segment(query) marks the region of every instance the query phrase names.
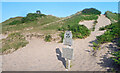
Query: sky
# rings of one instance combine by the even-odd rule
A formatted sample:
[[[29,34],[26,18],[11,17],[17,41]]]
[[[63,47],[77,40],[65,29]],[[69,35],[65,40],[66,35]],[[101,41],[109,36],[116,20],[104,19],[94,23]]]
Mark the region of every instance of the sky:
[[[26,16],[26,14],[30,13],[34,13],[37,11],[35,10],[40,10],[41,12],[41,13],[49,15],[53,15],[59,17],[65,17],[73,14],[86,8],[95,8],[101,11],[103,15],[105,12],[106,11],[118,12],[118,2],[2,2],[2,22],[10,18],[20,16]]]

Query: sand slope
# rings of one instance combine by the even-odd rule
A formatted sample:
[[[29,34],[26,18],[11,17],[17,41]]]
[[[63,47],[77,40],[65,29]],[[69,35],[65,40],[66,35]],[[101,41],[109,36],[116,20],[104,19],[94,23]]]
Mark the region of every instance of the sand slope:
[[[93,24],[95,20],[87,20],[89,21],[86,20],[84,21],[80,21],[79,23],[80,25],[84,25],[89,29],[91,29],[93,26]]]
[[[65,61],[65,59],[61,57],[61,50],[63,46],[63,44],[62,43],[48,42],[44,42],[43,40],[35,38],[33,38],[27,46],[23,48],[19,49],[16,51],[12,53],[7,55],[3,55],[3,70],[6,71],[38,71],[65,71],[65,65],[64,67]],[[88,37],[84,39],[80,39],[74,40],[74,46],[73,44],[74,52],[74,59],[72,61],[72,65],[71,70],[76,71],[101,71],[106,70],[106,68],[102,68],[101,66],[97,64],[97,62],[99,59],[99,58],[91,56],[91,53],[87,51],[89,50],[90,52],[92,48],[89,46],[93,44],[89,43],[93,41],[97,38],[95,37],[104,33],[103,31],[98,31],[99,28],[106,25],[110,24],[110,20],[108,19],[103,15],[101,15],[98,19],[98,23],[96,24],[95,31],[91,32],[91,35]]]

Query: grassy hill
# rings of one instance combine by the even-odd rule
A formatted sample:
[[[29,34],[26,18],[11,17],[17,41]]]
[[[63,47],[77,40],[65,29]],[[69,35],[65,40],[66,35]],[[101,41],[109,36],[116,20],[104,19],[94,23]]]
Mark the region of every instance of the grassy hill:
[[[114,56],[112,57],[111,57],[114,62],[120,66],[120,30],[119,23],[111,23],[113,24],[100,28],[103,30],[107,30],[103,35],[97,36],[98,45],[99,44],[104,44],[102,43],[112,42],[117,43],[115,44],[119,47],[116,48],[117,51],[110,53]]]
[[[102,12],[94,8],[88,8],[83,10],[82,9],[82,14],[89,15],[89,14],[100,15],[101,13]]]
[[[60,38],[63,38],[64,31],[68,30],[72,31],[74,39],[75,38],[86,38],[88,35],[89,37],[90,31],[87,27],[83,25],[81,25],[77,24],[81,21],[86,20],[97,20],[99,14],[92,14],[86,15],[81,13],[81,12],[82,11],[78,12],[70,16],[62,18],[57,17],[50,15],[39,14],[33,13],[29,13],[25,16],[27,17],[19,17],[11,18],[3,22],[2,23],[2,34],[4,34],[11,35],[6,38],[7,39],[1,40],[3,41],[2,50],[3,48],[2,52],[3,52],[10,49],[14,49],[16,50],[22,46],[22,47],[26,46],[27,42],[28,43],[25,38],[23,34],[26,33],[41,33],[45,35],[47,34],[47,35],[55,33],[61,31],[59,32],[63,32],[59,35],[63,37]],[[53,38],[50,36],[49,36],[49,37]],[[51,40],[47,39],[48,40],[50,41]],[[47,36],[45,37],[47,38]],[[12,42],[14,43],[11,43]],[[11,46],[8,46],[9,45]]]
[[[110,58],[117,64],[118,64],[119,67],[120,65],[120,24],[119,26],[120,23],[117,21],[119,21],[118,18],[118,14],[110,12],[111,11],[107,11],[105,14],[107,18],[108,17],[111,21],[112,23],[111,24],[104,27],[101,27],[100,30],[106,30],[106,32],[102,35],[96,37],[97,39],[97,43],[94,42],[93,45],[95,46],[94,49],[97,50],[100,48],[100,45],[105,43],[112,42],[116,44],[114,45],[117,45],[116,51],[111,53],[111,55],[114,55]]]
[[[77,24],[81,21],[88,20],[97,20],[99,15],[100,14],[92,14],[92,13],[88,15],[85,15],[80,12],[82,11],[75,13],[75,14],[68,17],[65,17],[67,18],[61,21],[57,22],[56,22],[44,27],[44,28],[41,29],[44,30],[56,30],[64,32],[64,31],[69,30],[73,32],[73,38],[84,38],[88,36],[89,36],[90,32],[90,31],[87,27],[83,25],[81,25]]]
[[[30,30],[24,30],[26,29],[33,28],[33,30],[38,27],[40,27],[41,29],[42,25],[52,22],[59,20],[60,18],[54,16],[48,15],[45,16],[41,17],[36,17],[35,19],[33,15],[33,18],[30,18],[26,16],[27,17],[22,18],[19,20],[16,19],[19,17],[17,17],[13,19],[8,20],[2,23],[2,33],[4,34],[5,33],[19,31],[20,33],[22,29],[22,33],[24,31],[25,32]],[[25,19],[24,20],[24,21],[21,20]],[[40,30],[39,28],[38,32]],[[9,20],[9,24],[8,22]]]
[[[24,35],[23,35],[20,33],[11,33],[11,35],[10,33],[6,39],[2,39],[2,49],[0,49],[0,52],[3,52],[4,54],[4,52],[9,53],[20,48],[24,47],[24,45],[25,47],[27,43],[28,45],[28,41],[26,41]],[[8,50],[9,50],[10,51],[8,51]],[[11,50],[12,50],[13,51],[11,51]],[[6,52],[6,51],[7,51],[7,52]]]
[[[106,17],[110,19],[112,23],[118,22],[118,14],[117,13],[113,13],[109,11],[106,11],[105,14]]]
[[[3,25],[13,22],[11,21],[20,20],[24,17],[13,17],[15,18],[11,18],[3,22],[2,21],[2,25]]]

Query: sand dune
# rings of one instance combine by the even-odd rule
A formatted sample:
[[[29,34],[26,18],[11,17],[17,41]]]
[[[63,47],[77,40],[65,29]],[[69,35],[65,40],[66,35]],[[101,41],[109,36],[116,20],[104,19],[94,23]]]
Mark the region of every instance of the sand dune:
[[[45,41],[41,39],[33,38],[27,46],[23,48],[19,49],[11,54],[3,55],[3,70],[6,71],[39,71],[65,71],[65,59],[61,57],[61,52],[63,45],[62,43],[50,42],[45,42]],[[91,32],[91,35],[88,37],[84,39],[78,39],[74,40],[73,44],[74,52],[74,59],[72,61],[72,65],[71,70],[74,71],[106,71],[106,68],[104,68],[98,64],[96,63],[101,59],[98,57],[91,56],[91,52],[89,52],[93,49],[89,46],[93,44],[91,42],[95,40],[97,38],[95,37],[104,33],[104,31],[98,31],[99,28],[103,26],[107,25],[111,23],[109,19],[107,19],[104,15],[100,15],[102,16],[99,16],[98,20],[97,20],[98,22],[95,27],[96,28],[95,31]],[[103,55],[107,52],[105,51],[104,50]],[[86,25],[87,27],[87,24]]]

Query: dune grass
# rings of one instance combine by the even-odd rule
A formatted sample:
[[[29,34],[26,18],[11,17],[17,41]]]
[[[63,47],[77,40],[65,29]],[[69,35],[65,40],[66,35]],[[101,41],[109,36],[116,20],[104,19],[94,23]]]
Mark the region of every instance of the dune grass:
[[[105,13],[106,17],[110,19],[112,23],[114,23],[118,21],[118,14],[117,13],[113,13],[109,11],[106,11]]]
[[[7,38],[3,39],[2,40],[2,47],[1,52],[3,52],[3,53],[8,50],[12,49],[16,50],[27,45],[28,43],[28,42],[22,34],[18,33],[12,33],[10,34],[9,34]]]
[[[21,31],[22,29],[22,33],[24,31],[28,31],[24,29],[29,28],[27,29],[32,28],[33,28],[33,31],[40,31],[41,27],[46,24],[52,22],[59,20],[61,18],[58,18],[54,16],[49,15],[44,17],[40,17],[36,18],[39,20],[36,20],[29,22],[22,23],[18,24],[8,25],[8,23],[4,22],[4,25],[2,22],[2,32],[3,34],[9,32],[17,31]],[[10,22],[16,22],[14,20],[10,20],[12,21],[8,21]],[[11,24],[13,23],[9,23]]]

